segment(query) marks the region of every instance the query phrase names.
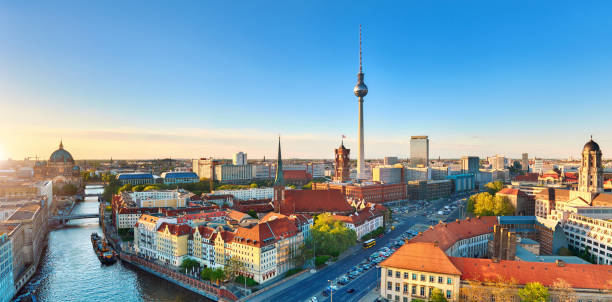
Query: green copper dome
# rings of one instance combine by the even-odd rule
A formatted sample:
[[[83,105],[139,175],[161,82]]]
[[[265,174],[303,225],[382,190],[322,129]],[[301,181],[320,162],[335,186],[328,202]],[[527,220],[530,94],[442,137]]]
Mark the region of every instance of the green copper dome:
[[[53,162],[58,163],[74,163],[74,160],[70,153],[63,148],[63,144],[64,143],[60,142],[59,149],[53,152],[50,157],[49,161],[53,163]]]

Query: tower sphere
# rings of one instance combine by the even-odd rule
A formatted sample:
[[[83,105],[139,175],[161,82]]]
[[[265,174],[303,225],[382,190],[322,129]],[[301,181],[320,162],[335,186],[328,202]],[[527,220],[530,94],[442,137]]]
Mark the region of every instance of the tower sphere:
[[[358,81],[355,87],[354,88],[354,94],[358,97],[363,97],[367,95],[368,91],[368,89],[364,82],[364,75],[363,73],[359,73],[358,76]]]

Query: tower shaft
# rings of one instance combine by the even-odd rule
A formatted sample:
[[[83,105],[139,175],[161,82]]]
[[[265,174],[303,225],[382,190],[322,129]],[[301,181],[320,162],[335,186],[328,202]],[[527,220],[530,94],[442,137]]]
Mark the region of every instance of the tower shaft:
[[[357,169],[358,179],[362,179],[366,177],[364,175],[365,171],[364,150],[364,132],[363,109],[363,97],[359,97],[358,103],[359,109],[359,119],[358,123],[359,141],[358,158]]]

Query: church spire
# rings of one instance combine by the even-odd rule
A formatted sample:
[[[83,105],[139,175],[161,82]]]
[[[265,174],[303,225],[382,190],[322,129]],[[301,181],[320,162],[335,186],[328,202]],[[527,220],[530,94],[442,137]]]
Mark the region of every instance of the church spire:
[[[283,186],[284,188],[284,180],[282,162],[281,150],[280,135],[278,138],[278,150],[277,161],[276,174],[275,179],[274,186]]]
[[[63,139],[60,139],[59,149],[63,149]]]

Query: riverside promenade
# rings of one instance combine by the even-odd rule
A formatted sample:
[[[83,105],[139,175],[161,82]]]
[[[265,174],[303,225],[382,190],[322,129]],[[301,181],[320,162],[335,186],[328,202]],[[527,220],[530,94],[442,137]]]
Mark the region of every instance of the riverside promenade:
[[[219,287],[207,281],[202,281],[184,274],[175,271],[171,269],[151,262],[136,256],[121,251],[120,257],[121,261],[129,263],[143,270],[159,277],[212,300],[217,301],[235,301],[239,299],[231,292],[223,287]]]

